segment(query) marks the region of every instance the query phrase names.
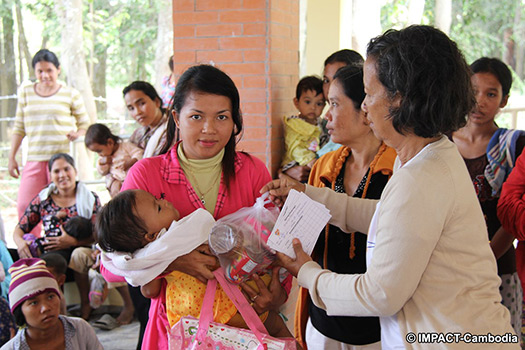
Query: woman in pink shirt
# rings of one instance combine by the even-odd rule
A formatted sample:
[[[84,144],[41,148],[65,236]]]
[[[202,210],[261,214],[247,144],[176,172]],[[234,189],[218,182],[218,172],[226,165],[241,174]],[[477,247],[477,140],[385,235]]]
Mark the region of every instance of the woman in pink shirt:
[[[200,208],[206,209],[217,219],[234,212],[243,207],[254,205],[261,187],[271,179],[269,172],[262,161],[243,152],[236,152],[235,147],[242,129],[242,121],[238,91],[230,77],[220,70],[208,65],[192,66],[180,77],[170,109],[171,115],[167,129],[168,141],[165,145],[171,145],[177,130],[180,134],[180,140],[172,147],[166,146],[160,156],[144,159],[138,162],[131,168],[121,190],[134,189],[141,189],[173,203],[183,217]],[[142,345],[143,349],[154,348],[167,348],[165,301],[165,283],[159,294],[152,298],[148,323]],[[204,283],[214,276],[209,268],[217,265],[216,258],[207,254],[207,246],[202,246],[187,254],[178,258],[171,264],[168,272],[178,271],[194,277]],[[277,269],[268,287],[259,279],[255,277],[259,292],[244,284],[243,289],[253,302],[254,308],[259,314],[271,309],[276,310],[285,302],[287,295],[278,278]]]

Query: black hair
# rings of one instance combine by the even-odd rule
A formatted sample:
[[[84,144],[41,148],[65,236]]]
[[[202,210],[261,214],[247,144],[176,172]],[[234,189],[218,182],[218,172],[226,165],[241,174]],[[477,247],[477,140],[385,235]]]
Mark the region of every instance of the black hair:
[[[506,64],[500,60],[496,58],[482,57],[473,62],[470,66],[473,74],[480,73],[490,73],[495,76],[498,80],[502,88],[503,98],[509,94],[512,84],[512,74],[510,70]]]
[[[219,69],[212,66],[203,64],[190,67],[181,75],[175,88],[175,92],[169,110],[180,114],[189,94],[193,92],[210,94],[224,96],[230,99],[232,107],[232,118],[235,126],[231,136],[225,147],[225,151],[222,163],[222,168],[224,180],[227,190],[229,190],[229,183],[230,179],[235,177],[234,166],[237,140],[236,137],[242,132],[243,126],[242,115],[240,109],[240,100],[239,93],[232,79],[225,73]],[[167,141],[161,153],[166,153],[172,146],[175,136],[176,126],[172,117],[168,118],[167,135]]]
[[[341,85],[346,96],[351,99],[353,103],[356,110],[361,110],[361,105],[366,95],[364,91],[363,76],[363,67],[359,65],[348,65],[338,69],[335,75],[334,74],[333,82],[338,81]]]
[[[32,60],[32,64],[33,70],[38,62],[48,62],[53,64],[57,69],[60,68],[60,64],[58,59],[56,55],[51,51],[47,49],[41,49],[34,55]]]
[[[109,128],[105,124],[96,123],[89,126],[84,137],[84,141],[87,148],[88,147],[93,144],[96,143],[100,145],[107,145],[108,139],[112,139],[116,144],[122,140],[119,136],[113,134]]]
[[[67,233],[78,240],[82,240],[93,239],[93,225],[91,219],[79,216],[76,216],[71,218],[64,224],[64,228]]]
[[[368,57],[374,59],[378,79],[385,88],[390,99],[401,98],[399,107],[390,107],[390,116],[393,126],[398,133],[403,134],[409,132],[424,138],[430,138],[455,131],[465,125],[468,112],[476,105],[470,79],[470,69],[457,45],[442,32],[438,29],[423,25],[413,25],[401,30],[389,30],[369,42],[367,50]]]
[[[27,323],[26,319],[22,311],[22,303],[21,303],[14,309],[12,313],[14,317],[16,325],[19,327],[24,327]]]
[[[162,106],[162,100],[156,90],[150,83],[143,81],[134,81],[123,89],[122,94],[123,92],[123,98],[130,90],[140,91],[147,95],[151,100],[155,102],[157,99],[160,103],[160,107],[159,107],[163,115],[166,111]]]
[[[145,222],[135,214],[136,198],[136,190],[126,190],[121,192],[107,203],[97,214],[96,227],[97,240],[102,250],[107,252],[118,251],[131,253],[143,247],[143,238],[148,232]]]
[[[323,83],[322,79],[317,76],[313,75],[309,76],[307,76],[302,78],[298,83],[296,89],[296,99],[299,100],[301,95],[305,92],[309,91],[310,90],[316,92],[316,95],[324,93],[323,92]]]
[[[173,59],[174,56],[172,55],[169,60],[168,63],[170,69],[170,73],[174,72],[173,71],[174,66]]]
[[[63,159],[68,163],[74,168],[75,168],[75,162],[74,160],[69,154],[65,153],[57,153],[53,155],[48,162],[48,168],[50,172],[52,169],[52,167],[55,161],[59,159]]]
[[[67,262],[65,258],[61,255],[57,253],[50,252],[46,252],[40,256],[41,259],[45,261],[46,265],[48,268],[52,268],[59,274],[66,274],[67,268]]]
[[[357,52],[353,50],[347,49],[343,49],[333,53],[325,59],[324,64],[325,68],[329,64],[337,63],[338,62],[343,63],[346,65],[363,64],[364,60],[362,56]]]

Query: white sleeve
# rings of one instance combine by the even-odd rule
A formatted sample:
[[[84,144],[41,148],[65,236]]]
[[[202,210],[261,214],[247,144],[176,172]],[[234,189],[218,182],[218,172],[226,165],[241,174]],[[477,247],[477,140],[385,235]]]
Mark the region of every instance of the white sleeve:
[[[440,237],[447,218],[454,205],[454,194],[449,194],[438,197],[435,193],[442,193],[443,182],[435,181],[427,177],[424,181],[419,181],[407,171],[401,171],[397,176],[393,176],[384,190],[377,216],[376,243],[371,261],[365,274],[341,275],[322,269],[315,262],[309,262],[302,267],[298,275],[298,284],[308,289],[314,304],[326,310],[329,315],[362,316],[390,316],[398,312],[412,296],[418,285]]]
[[[309,197],[323,204],[329,209],[332,216],[329,223],[338,227],[345,232],[358,232],[367,233],[372,218],[377,204],[378,200],[356,198],[349,196],[345,193],[337,193],[329,188],[318,188],[307,184],[305,192]]]

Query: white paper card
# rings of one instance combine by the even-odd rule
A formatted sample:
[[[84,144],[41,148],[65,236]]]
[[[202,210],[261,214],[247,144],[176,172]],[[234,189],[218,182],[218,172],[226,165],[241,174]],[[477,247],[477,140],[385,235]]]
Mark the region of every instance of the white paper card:
[[[322,204],[311,199],[303,193],[291,189],[274,227],[268,239],[267,243],[269,247],[277,251],[284,253],[289,256],[295,258],[295,253],[293,249],[292,240],[297,237],[301,242],[303,249],[307,254],[311,254],[321,232],[331,217],[329,210]]]

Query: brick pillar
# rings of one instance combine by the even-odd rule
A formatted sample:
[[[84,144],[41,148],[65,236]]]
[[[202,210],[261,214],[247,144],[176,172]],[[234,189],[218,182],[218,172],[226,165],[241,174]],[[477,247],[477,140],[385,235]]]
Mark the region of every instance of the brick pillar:
[[[279,166],[283,150],[282,117],[294,112],[293,99],[298,76],[299,18],[299,0],[173,0],[174,44],[174,56],[175,70],[180,74],[189,66],[201,63],[213,63],[232,77],[240,93],[244,124],[244,134],[237,148],[262,158],[274,176]]]

